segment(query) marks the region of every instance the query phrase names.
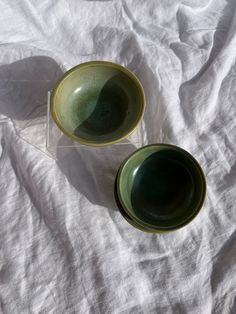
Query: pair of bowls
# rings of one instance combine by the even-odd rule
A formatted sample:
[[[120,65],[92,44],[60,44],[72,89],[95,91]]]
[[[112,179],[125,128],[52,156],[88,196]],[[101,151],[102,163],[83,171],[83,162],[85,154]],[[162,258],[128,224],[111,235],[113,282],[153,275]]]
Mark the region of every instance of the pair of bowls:
[[[141,148],[124,161],[118,170],[114,187],[114,193],[117,205],[124,218],[133,226],[140,230],[153,233],[171,231],[182,227],[191,221],[197,214],[202,206],[205,197],[206,185],[203,172],[196,160],[186,151],[176,146],[165,144],[154,144]],[[142,119],[145,108],[145,97],[142,85],[134,74],[120,65],[103,61],[93,61],[78,65],[67,72],[65,74],[54,89],[51,96],[51,114],[59,128],[72,139],[89,146],[101,146],[113,144],[128,136],[137,126]]]

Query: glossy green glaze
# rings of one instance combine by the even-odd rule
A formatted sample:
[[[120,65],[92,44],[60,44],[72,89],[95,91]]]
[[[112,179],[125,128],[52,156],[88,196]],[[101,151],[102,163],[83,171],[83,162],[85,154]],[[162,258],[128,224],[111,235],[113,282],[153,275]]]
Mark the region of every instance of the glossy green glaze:
[[[127,136],[131,133],[141,120],[144,112],[145,104],[145,98],[143,88],[137,78],[127,69],[119,65],[110,62],[100,61],[94,61],[81,64],[67,72],[53,91],[51,99],[51,112],[54,119],[57,124],[62,131],[72,138],[84,144],[98,146],[111,144],[118,141]]]
[[[153,228],[148,227],[139,222],[135,221],[130,217],[122,206],[119,199],[117,191],[117,179],[119,171],[118,172],[115,180],[114,189],[114,197],[118,208],[121,214],[126,221],[131,225],[137,229],[144,232],[149,233],[164,233],[169,232],[171,231],[160,230]]]
[[[192,220],[199,211],[202,206],[205,197],[206,185],[204,175],[201,168],[195,159],[191,155],[181,148],[172,145],[164,144],[154,144],[142,148],[138,150],[127,159],[122,165],[118,173],[117,182],[117,193],[122,207],[127,213],[130,218],[144,227],[154,229],[160,231],[167,231],[177,229],[183,226]]]
[[[126,221],[131,225],[141,231],[149,233],[150,233],[154,232],[150,230],[149,229],[144,227],[131,219],[123,208],[119,200],[117,193],[117,175],[116,178],[114,186],[114,195],[117,206],[121,214]]]

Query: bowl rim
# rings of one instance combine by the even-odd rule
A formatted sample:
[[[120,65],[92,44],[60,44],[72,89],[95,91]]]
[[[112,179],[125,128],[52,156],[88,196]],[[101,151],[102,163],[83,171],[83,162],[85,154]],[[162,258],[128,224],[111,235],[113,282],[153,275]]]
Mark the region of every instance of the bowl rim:
[[[116,176],[113,193],[114,193],[114,195],[115,201],[120,213],[125,220],[132,226],[138,230],[149,234],[160,234],[172,232],[168,230],[162,230],[153,229],[143,226],[137,222],[132,220],[131,217],[129,217],[128,213],[125,211],[121,203],[120,202],[117,192],[117,176]]]
[[[132,226],[140,231],[142,231],[148,233],[152,233],[154,232],[150,230],[143,227],[136,222],[135,222],[131,219],[127,213],[123,208],[120,202],[117,192],[117,174],[116,176],[113,191],[114,197],[117,207],[118,208],[120,213],[125,220]]]
[[[113,62],[100,60],[94,60],[92,61],[84,62],[77,65],[66,71],[58,81],[54,87],[51,92],[50,101],[50,109],[51,115],[54,121],[60,130],[70,138],[75,141],[87,146],[100,147],[109,145],[114,144],[128,137],[137,127],[140,123],[143,118],[146,106],[146,99],[144,89],[140,81],[137,77],[132,71],[125,67],[119,64]],[[133,81],[140,92],[141,100],[141,112],[136,122],[130,130],[123,135],[117,139],[113,140],[105,141],[98,143],[95,141],[88,141],[80,137],[75,135],[71,132],[64,128],[59,119],[55,107],[55,97],[57,92],[63,81],[67,79],[70,75],[82,68],[92,67],[95,66],[104,66],[120,70],[122,72],[126,75]]]
[[[206,180],[203,170],[198,162],[189,152],[182,148],[176,145],[163,143],[157,143],[153,144],[146,145],[138,149],[127,157],[122,163],[119,168],[117,174],[117,194],[122,207],[130,218],[139,223],[145,227],[159,231],[173,231],[181,228],[185,226],[191,222],[199,213],[202,207],[205,200],[207,187]],[[130,159],[141,151],[151,147],[162,147],[171,148],[175,150],[183,153],[193,161],[197,169],[202,180],[202,193],[201,198],[193,213],[189,217],[178,224],[168,227],[163,227],[155,225],[149,224],[136,217],[132,212],[130,208],[125,205],[122,199],[120,181],[121,174],[125,166]]]

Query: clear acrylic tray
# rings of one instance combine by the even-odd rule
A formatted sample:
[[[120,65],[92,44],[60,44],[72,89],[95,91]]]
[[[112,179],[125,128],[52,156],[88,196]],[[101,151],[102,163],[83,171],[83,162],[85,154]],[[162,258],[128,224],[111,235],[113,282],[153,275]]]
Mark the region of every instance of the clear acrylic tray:
[[[65,150],[67,151],[72,148],[80,149],[93,150],[107,150],[110,146],[116,147],[115,151],[122,149],[122,147],[128,146],[133,147],[133,150],[139,148],[147,143],[146,139],[143,135],[147,133],[143,131],[144,125],[142,121],[137,128],[126,138],[117,143],[110,145],[96,148],[88,146],[72,140],[67,136],[58,128],[53,119],[50,112],[50,97],[51,93],[49,90],[47,97],[47,104],[45,104],[47,107],[46,116],[38,115],[36,110],[31,116],[31,119],[24,121],[15,121],[13,122],[15,130],[19,137],[23,140],[53,159],[57,159],[57,154],[58,150]],[[10,121],[7,119],[1,122]]]
[[[47,117],[46,140],[46,147],[49,153],[55,156],[55,151],[58,149],[64,149],[72,147],[76,148],[75,147],[83,149],[94,149],[94,148],[80,143],[72,140],[61,132],[59,128],[56,125],[50,113],[50,92],[48,93],[47,110]],[[126,138],[117,143],[110,145],[111,146],[115,145],[121,147],[124,145],[132,145],[138,148],[144,145],[145,141],[142,135],[146,133],[141,131],[144,126],[141,122],[138,127]],[[100,147],[99,149],[104,149],[104,147]]]

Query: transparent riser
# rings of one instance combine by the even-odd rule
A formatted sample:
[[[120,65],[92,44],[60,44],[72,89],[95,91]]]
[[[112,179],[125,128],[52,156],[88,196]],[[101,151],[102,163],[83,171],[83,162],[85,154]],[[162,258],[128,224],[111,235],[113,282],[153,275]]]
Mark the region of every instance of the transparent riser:
[[[56,125],[51,115],[50,110],[50,97],[51,93],[49,91],[48,95],[47,108],[47,117],[46,140],[46,147],[49,152],[54,158],[58,149],[64,149],[73,147],[74,148],[87,149],[92,150],[96,148],[88,146],[75,141],[71,140],[68,136],[64,135]],[[122,149],[122,146],[127,145],[132,145],[135,149],[139,148],[144,145],[145,145],[146,141],[142,134],[146,134],[143,131],[144,126],[142,121],[137,128],[126,138],[117,143],[111,145],[100,147],[95,149],[104,150],[110,146],[114,146],[118,147]]]
[[[17,119],[4,118],[0,119],[0,126],[4,128],[7,124],[12,123],[16,133],[23,141],[31,145],[45,154],[50,158],[57,159],[58,151],[68,154],[70,149],[89,150],[92,152],[111,152],[122,155],[126,151],[133,151],[142,146],[146,145],[147,141],[144,135],[147,133],[144,130],[144,122],[141,122],[137,128],[126,138],[117,143],[101,147],[91,147],[72,140],[67,136],[58,128],[53,119],[50,112],[50,100],[51,92],[48,92],[46,103],[39,106],[28,114],[25,119]],[[45,105],[46,105],[47,111],[45,111]]]

